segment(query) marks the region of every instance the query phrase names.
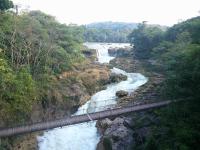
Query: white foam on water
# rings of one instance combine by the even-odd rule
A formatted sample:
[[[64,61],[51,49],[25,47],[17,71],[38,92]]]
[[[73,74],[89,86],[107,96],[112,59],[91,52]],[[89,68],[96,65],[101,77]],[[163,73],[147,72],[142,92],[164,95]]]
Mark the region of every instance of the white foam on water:
[[[96,121],[90,121],[92,122],[79,124],[68,126],[62,128],[58,128],[44,132],[43,135],[38,137],[38,144],[39,150],[95,150],[98,143],[100,139],[100,136],[97,131],[96,125]],[[102,107],[105,106],[117,103],[115,93],[120,90],[124,90],[130,92],[134,91],[140,86],[147,82],[147,78],[142,75],[143,74],[137,73],[128,73],[122,70],[114,67],[111,71],[118,74],[122,74],[127,76],[127,80],[112,84],[108,85],[106,89],[98,92],[92,96],[90,100],[78,109],[78,110],[74,115],[79,115],[88,112],[95,112],[106,109]],[[101,63],[109,63],[110,60],[114,59],[114,57],[109,56],[108,51],[109,48],[122,47],[129,46],[129,44],[125,44],[111,43],[112,44],[104,43],[84,43],[87,47],[92,49],[96,49],[98,53],[98,61]]]

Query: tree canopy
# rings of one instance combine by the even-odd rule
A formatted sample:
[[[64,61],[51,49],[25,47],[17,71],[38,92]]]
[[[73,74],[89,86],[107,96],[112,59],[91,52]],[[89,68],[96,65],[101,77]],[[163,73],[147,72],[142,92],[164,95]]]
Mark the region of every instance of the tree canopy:
[[[151,49],[157,45],[163,38],[163,34],[164,32],[160,27],[156,26],[150,26],[144,23],[140,24],[139,24],[137,29],[133,30],[131,34],[129,34],[128,39],[129,37],[129,41],[134,47],[135,55],[137,55],[137,57],[144,58],[149,58],[151,54]]]
[[[85,26],[84,27],[84,40],[90,42],[109,42],[107,43],[113,42],[120,43],[124,43],[128,42],[127,36],[130,34],[133,29],[137,27],[137,24],[135,23],[129,23],[111,22],[101,22],[99,23],[95,23],[89,24]]]
[[[153,128],[153,132],[151,136],[145,144],[147,150],[148,149],[153,146],[155,150],[156,149],[184,149],[191,150],[199,148],[200,128],[200,113],[199,109],[200,103],[199,99],[200,97],[200,17],[196,17],[177,24],[171,27],[164,31],[146,26],[142,24],[135,30],[129,35],[129,39],[134,46],[134,50],[137,58],[144,58],[147,60],[151,59],[154,60],[154,64],[150,65],[152,68],[156,68],[162,72],[166,77],[165,81],[163,85],[163,97],[169,99],[189,99],[183,102],[171,105],[167,108],[162,110],[158,114],[160,118],[160,123]]]
[[[82,28],[74,25],[67,26],[56,21],[54,17],[45,14],[39,11],[32,11],[18,15],[14,14],[11,12],[1,13],[0,16],[0,119],[2,123],[8,123],[8,124],[22,121],[28,118],[32,109],[33,104],[37,101],[43,101],[43,94],[47,94],[46,87],[49,87],[52,79],[62,72],[71,70],[74,64],[80,62],[83,58],[80,52],[83,39],[83,32]]]
[[[5,11],[6,10],[14,7],[13,2],[9,0],[0,0],[0,11]]]

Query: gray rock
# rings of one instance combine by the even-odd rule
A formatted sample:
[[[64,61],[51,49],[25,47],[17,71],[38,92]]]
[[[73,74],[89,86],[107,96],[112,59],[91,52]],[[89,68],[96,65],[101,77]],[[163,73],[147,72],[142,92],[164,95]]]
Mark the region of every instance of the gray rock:
[[[132,138],[133,131],[128,128],[124,126],[124,118],[121,118],[119,117],[115,119],[112,123],[110,127],[108,127],[104,133],[104,137],[109,137],[112,144],[112,149],[115,150],[124,150],[128,148],[131,143],[132,140],[133,142],[133,136]]]
[[[96,126],[99,132],[102,133],[112,124],[112,121],[110,119],[106,118],[107,119],[99,120],[97,121]]]
[[[125,127],[132,129],[135,127],[135,124],[132,118],[126,117],[128,118],[125,118],[123,123]]]
[[[121,90],[116,92],[116,96],[120,98],[123,97],[128,96],[128,92],[126,91]]]
[[[124,74],[119,74],[111,73],[109,81],[111,82],[109,83],[114,83],[127,80],[127,76],[123,75]]]
[[[125,150],[129,149],[130,144],[131,146],[131,141],[133,141],[133,137],[132,136],[133,132],[124,126],[119,126],[121,127],[117,129],[112,135],[112,149],[115,150]]]

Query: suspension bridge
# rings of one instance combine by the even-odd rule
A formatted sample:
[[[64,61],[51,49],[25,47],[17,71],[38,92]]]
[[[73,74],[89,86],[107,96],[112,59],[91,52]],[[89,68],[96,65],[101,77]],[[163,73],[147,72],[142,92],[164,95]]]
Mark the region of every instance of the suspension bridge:
[[[28,133],[45,130],[49,130],[54,128],[66,126],[80,123],[102,119],[110,117],[118,116],[119,115],[128,113],[133,112],[137,112],[150,109],[159,108],[167,105],[175,101],[160,101],[162,102],[157,102],[153,103],[138,105],[130,105],[125,107],[121,107],[107,108],[106,110],[102,110],[97,112],[90,113],[86,112],[87,113],[79,115],[75,115],[68,117],[67,117],[60,119],[49,121],[37,123],[15,127],[8,128],[2,129],[0,131],[0,137],[6,137],[23,134]]]

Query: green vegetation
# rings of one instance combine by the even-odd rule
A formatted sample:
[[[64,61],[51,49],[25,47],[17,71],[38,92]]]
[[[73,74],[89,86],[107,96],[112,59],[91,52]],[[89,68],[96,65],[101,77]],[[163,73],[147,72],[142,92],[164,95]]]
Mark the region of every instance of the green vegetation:
[[[5,11],[6,10],[14,7],[13,2],[9,0],[0,0],[0,11]]]
[[[135,23],[129,23],[111,22],[104,22],[100,23],[95,23],[87,25],[84,28],[84,40],[88,42],[105,42],[110,43],[114,42],[119,43],[124,43],[128,42],[127,36],[130,34],[133,29],[137,27],[137,24]]]
[[[111,141],[109,138],[110,137],[104,137],[103,140],[104,149],[107,150],[112,150],[112,146]]]
[[[46,100],[48,93],[47,89],[51,88],[56,80],[52,80],[62,72],[72,70],[73,66],[83,60],[82,54],[80,52],[83,40],[83,29],[80,27],[72,25],[68,26],[57,22],[54,17],[45,14],[39,11],[34,11],[17,15],[8,11],[0,14],[0,122],[0,126],[11,125],[29,120],[32,107],[39,100],[43,105]],[[2,10],[8,9],[7,5],[0,5]]]
[[[182,150],[199,149],[200,143],[200,104],[199,97],[200,99],[200,17],[196,17],[175,25],[165,31],[163,31],[157,28],[152,28],[144,24],[141,25],[129,35],[130,42],[136,46],[134,50],[137,58],[144,59],[151,63],[152,68],[156,68],[164,73],[166,80],[164,84],[163,97],[170,99],[185,99],[189,98],[188,100],[175,104],[171,105],[167,108],[157,112],[161,122],[153,128],[153,133],[146,142],[145,145],[146,149],[160,149],[167,150],[171,149],[175,150],[179,149]]]
[[[7,122],[8,123],[12,123],[15,121],[19,121],[25,119],[28,117],[26,112],[30,112],[31,110],[31,106],[33,99],[34,101],[35,89],[35,84],[31,76],[25,68],[21,68],[21,69],[14,72],[14,70],[8,66],[7,62],[3,59],[0,59],[0,103],[1,109],[0,118]],[[12,116],[12,119],[9,118]]]
[[[140,24],[139,24],[137,29],[133,30],[133,32],[128,36],[130,43],[134,45],[134,54],[137,55],[135,56],[143,59],[147,58],[150,58],[151,56],[151,49],[153,48],[160,43],[163,38],[163,36],[164,32],[162,28],[158,26],[151,26],[147,25],[144,23]]]

